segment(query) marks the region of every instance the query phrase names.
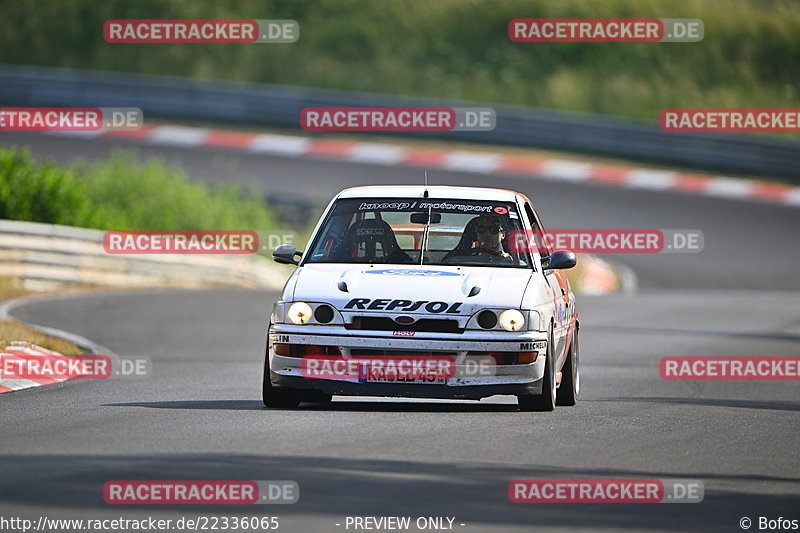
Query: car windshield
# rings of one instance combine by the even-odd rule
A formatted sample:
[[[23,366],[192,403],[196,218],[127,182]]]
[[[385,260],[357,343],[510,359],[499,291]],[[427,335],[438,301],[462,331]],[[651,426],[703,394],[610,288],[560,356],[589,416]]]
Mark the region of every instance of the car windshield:
[[[530,256],[526,253],[517,253],[511,250],[508,240],[513,231],[522,229],[519,212],[513,202],[416,198],[389,198],[385,199],[342,199],[337,201],[315,237],[306,263],[359,263],[453,265],[530,268]]]

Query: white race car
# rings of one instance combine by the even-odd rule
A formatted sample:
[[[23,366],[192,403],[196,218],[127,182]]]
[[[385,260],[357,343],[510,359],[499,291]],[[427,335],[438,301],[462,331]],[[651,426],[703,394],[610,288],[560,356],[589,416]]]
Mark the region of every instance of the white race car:
[[[298,265],[271,312],[263,382],[263,401],[267,407],[296,407],[302,402],[325,402],[337,395],[478,399],[498,394],[516,395],[521,411],[551,411],[557,405],[575,405],[579,391],[578,319],[573,295],[563,270],[575,266],[575,255],[568,251],[551,251],[542,238],[539,246],[514,246],[515,237],[541,236],[543,229],[529,199],[516,192],[496,189],[436,186],[376,186],[345,189],[332,200],[315,228],[305,253],[290,245],[280,245],[272,255],[277,262]]]

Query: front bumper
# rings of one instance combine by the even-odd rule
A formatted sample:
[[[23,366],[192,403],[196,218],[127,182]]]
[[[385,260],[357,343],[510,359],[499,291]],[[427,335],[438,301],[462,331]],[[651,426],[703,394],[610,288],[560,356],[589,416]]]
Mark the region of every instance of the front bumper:
[[[484,332],[471,332],[467,334],[438,334],[418,333],[419,337],[393,337],[389,332],[361,331],[356,335],[342,328],[329,326],[313,332],[303,326],[276,325],[270,329],[268,351],[271,383],[277,387],[319,391],[336,395],[409,397],[459,399],[478,399],[494,395],[532,395],[541,393],[546,359],[546,334],[541,332],[526,332],[511,334],[492,335]],[[294,344],[337,347],[344,358],[349,358],[352,350],[359,349],[390,350],[411,355],[440,355],[446,353],[454,356],[457,372],[441,384],[364,382],[354,379],[321,379],[304,377],[300,367],[302,358],[277,355],[272,347],[275,342]],[[468,352],[514,352],[538,350],[539,354],[534,363],[521,364],[495,365],[490,375],[475,376],[458,370],[464,369]],[[539,349],[531,350],[531,343],[538,343]]]
[[[295,389],[320,391],[330,395],[396,397],[450,399],[471,399],[476,400],[495,395],[533,395],[540,394],[542,389],[542,379],[528,383],[484,385],[460,385],[456,386],[446,385],[411,384],[365,383],[346,381],[313,379],[279,374],[271,371],[271,381],[274,386]]]

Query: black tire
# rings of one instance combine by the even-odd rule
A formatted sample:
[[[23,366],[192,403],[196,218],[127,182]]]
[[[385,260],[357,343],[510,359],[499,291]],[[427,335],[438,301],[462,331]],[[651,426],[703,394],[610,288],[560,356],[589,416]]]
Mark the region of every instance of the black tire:
[[[553,368],[552,341],[552,334],[548,343],[548,347],[541,394],[537,395],[518,395],[518,404],[520,411],[533,412],[549,412],[554,410],[556,403],[556,395],[555,372]]]
[[[579,359],[579,351],[578,328],[576,324],[573,340],[571,344],[568,356],[562,369],[562,378],[561,383],[557,390],[556,399],[556,405],[561,406],[574,406],[578,398],[580,386]]]
[[[262,396],[263,402],[266,407],[277,408],[295,408],[299,406],[302,400],[301,394],[297,391],[290,389],[285,389],[274,387],[271,382],[270,374],[268,347],[265,356],[264,371],[262,389]]]

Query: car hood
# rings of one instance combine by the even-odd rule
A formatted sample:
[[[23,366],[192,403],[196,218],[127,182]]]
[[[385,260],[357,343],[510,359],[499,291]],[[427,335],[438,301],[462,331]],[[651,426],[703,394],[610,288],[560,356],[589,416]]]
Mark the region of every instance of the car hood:
[[[362,299],[364,312],[369,312],[369,304],[377,300],[405,300],[415,302],[444,302],[448,304],[460,303],[455,312],[460,314],[473,313],[483,308],[500,308],[519,307],[532,273],[530,269],[516,268],[436,266],[390,266],[362,264],[307,264],[297,270],[291,297],[293,301],[326,302],[341,310],[353,310],[352,299]],[[424,304],[412,310],[413,305],[395,308],[393,312],[426,313]],[[434,306],[438,313],[444,306]],[[378,304],[375,310],[382,310],[382,305]]]

